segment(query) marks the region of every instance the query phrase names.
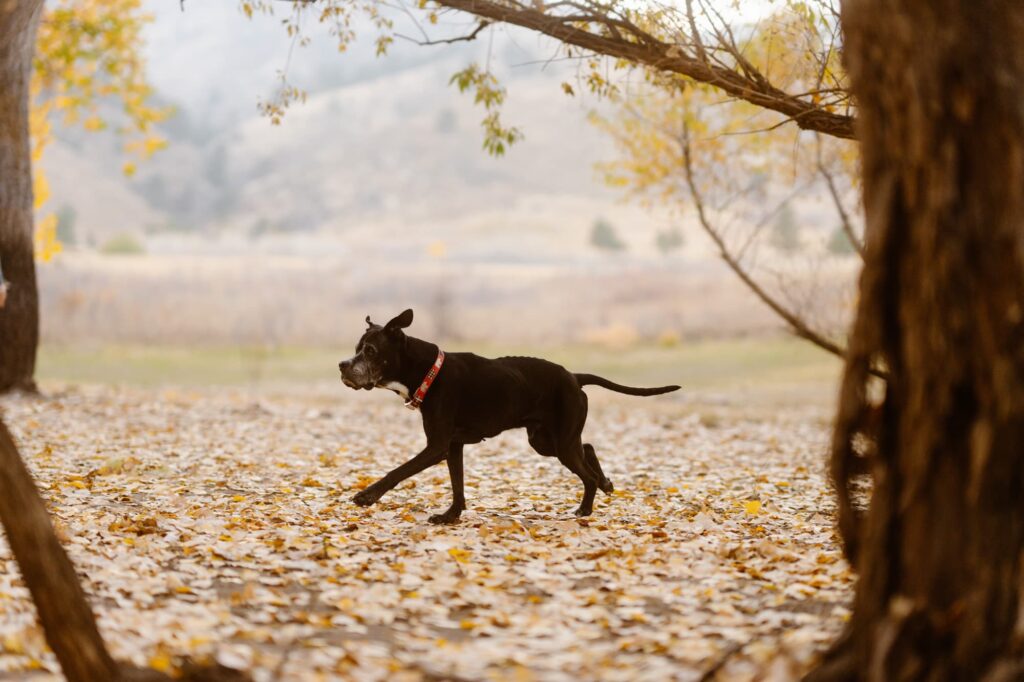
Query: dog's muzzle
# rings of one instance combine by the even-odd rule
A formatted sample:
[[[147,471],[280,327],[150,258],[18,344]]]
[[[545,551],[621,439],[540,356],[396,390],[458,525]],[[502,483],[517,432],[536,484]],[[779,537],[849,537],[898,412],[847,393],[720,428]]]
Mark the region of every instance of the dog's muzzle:
[[[339,361],[339,367],[342,382],[347,386],[355,390],[372,390],[376,382],[369,377],[364,364],[356,365],[351,360]]]

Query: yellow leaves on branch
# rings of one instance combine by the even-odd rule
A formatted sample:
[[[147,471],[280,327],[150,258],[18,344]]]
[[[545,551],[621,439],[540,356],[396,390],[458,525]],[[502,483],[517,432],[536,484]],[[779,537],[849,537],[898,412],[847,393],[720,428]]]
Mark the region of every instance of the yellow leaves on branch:
[[[40,163],[45,148],[52,138],[51,116],[61,113],[65,125],[77,124],[92,132],[113,128],[116,132],[129,136],[124,151],[135,158],[145,159],[167,144],[154,131],[154,125],[169,116],[170,110],[151,105],[152,90],[145,78],[145,63],[142,57],[142,29],[153,18],[142,9],[141,0],[59,0],[47,6],[38,31],[31,92],[32,104],[30,122],[37,211],[45,204],[48,194]],[[56,216],[45,216],[38,222],[35,238],[37,257],[46,261],[61,250],[56,235]],[[135,164],[127,161],[123,171],[129,176],[134,173]],[[109,114],[111,101],[120,102],[119,113]]]
[[[34,238],[34,249],[37,259],[46,263],[62,251],[62,244],[57,238],[57,229],[58,219],[55,213],[50,213],[41,218],[37,223]]]
[[[857,148],[853,142],[823,138],[820,142],[781,115],[742,101],[726,99],[718,89],[651,69],[644,72],[643,83],[631,85],[629,91],[618,98],[615,113],[592,116],[594,123],[616,141],[620,154],[615,161],[598,165],[606,183],[653,202],[687,204],[690,196],[683,178],[682,148],[684,127],[688,132],[698,188],[714,205],[718,197],[731,197],[748,189],[753,180],[769,178],[798,185],[816,175],[819,158],[848,183],[856,176]],[[774,86],[831,110],[846,88],[838,50],[833,48],[835,26],[801,2],[781,2],[773,15],[759,22],[755,31],[737,45],[747,63]],[[601,74],[592,69],[587,81],[592,86],[601,84]]]
[[[38,260],[47,262],[62,251],[62,247],[57,237],[57,215],[50,213],[38,219],[34,236],[34,251]],[[33,134],[32,157],[35,163],[41,155],[43,146],[50,136],[50,127],[46,117],[49,107],[45,106],[40,109],[33,110],[30,116],[30,130]],[[38,209],[46,203],[50,194],[49,184],[37,162],[33,171],[33,186],[34,208]]]

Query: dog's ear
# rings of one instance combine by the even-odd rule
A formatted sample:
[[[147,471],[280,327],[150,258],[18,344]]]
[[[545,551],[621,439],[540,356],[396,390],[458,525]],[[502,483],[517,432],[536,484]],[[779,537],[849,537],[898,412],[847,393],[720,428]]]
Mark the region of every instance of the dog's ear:
[[[365,319],[365,320],[367,324],[367,330],[369,330],[375,328],[379,328],[379,325],[377,325],[371,321],[371,319],[369,315],[367,315]]]
[[[403,312],[389,321],[384,327],[385,331],[394,332],[408,327],[412,324],[413,318],[413,313],[412,309],[408,309]]]

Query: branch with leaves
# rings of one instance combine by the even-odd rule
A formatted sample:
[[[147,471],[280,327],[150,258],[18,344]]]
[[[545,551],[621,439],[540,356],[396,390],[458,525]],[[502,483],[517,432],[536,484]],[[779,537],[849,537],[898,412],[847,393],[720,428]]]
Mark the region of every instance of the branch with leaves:
[[[717,18],[709,23],[715,42],[710,48],[697,29],[698,19],[690,3],[682,17],[673,8],[663,7],[645,13],[623,4],[565,0],[547,5],[541,2],[525,4],[511,0],[437,0],[438,5],[474,15],[496,23],[506,23],[547,35],[566,45],[668,74],[672,74],[713,86],[731,96],[783,115],[802,129],[846,139],[854,139],[854,116],[832,110],[847,100],[844,92],[837,90],[833,101],[822,101],[821,91],[801,94],[790,93],[772,83],[745,57],[735,38]],[[666,30],[646,30],[650,24]],[[706,11],[703,17],[716,17],[712,11]],[[687,33],[678,28],[683,26],[691,27]]]

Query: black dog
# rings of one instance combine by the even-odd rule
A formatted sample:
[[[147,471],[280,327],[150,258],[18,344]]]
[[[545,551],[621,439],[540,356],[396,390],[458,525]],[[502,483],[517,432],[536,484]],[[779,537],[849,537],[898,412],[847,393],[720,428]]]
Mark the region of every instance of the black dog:
[[[582,443],[581,436],[588,410],[588,400],[581,387],[593,384],[628,395],[649,396],[675,391],[680,387],[636,388],[619,385],[592,374],[573,374],[553,362],[529,357],[506,357],[490,360],[471,353],[444,353],[434,344],[408,336],[402,331],[413,322],[413,310],[406,310],[382,327],[365,318],[369,327],[357,344],[355,357],[338,363],[343,383],[355,389],[389,388],[408,400],[405,406],[415,409],[421,406],[427,445],[420,453],[353,497],[355,504],[369,507],[402,481],[446,459],[455,497],[449,510],[429,517],[432,523],[454,523],[466,507],[463,486],[463,445],[476,443],[509,429],[526,428],[530,445],[541,455],[555,457],[582,480],[585,491],[576,516],[590,516],[597,487],[609,494],[614,488],[603,472],[592,445]]]

